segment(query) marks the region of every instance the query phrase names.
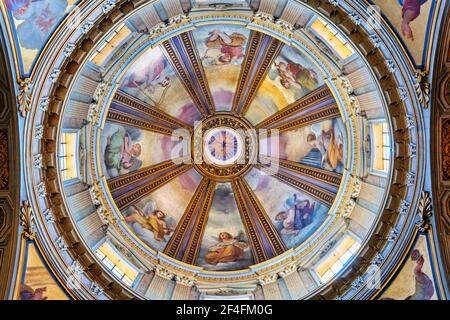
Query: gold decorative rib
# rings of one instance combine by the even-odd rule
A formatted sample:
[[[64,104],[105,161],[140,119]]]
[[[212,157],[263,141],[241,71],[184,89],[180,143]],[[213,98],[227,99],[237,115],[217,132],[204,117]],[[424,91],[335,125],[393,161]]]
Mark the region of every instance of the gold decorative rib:
[[[197,261],[201,245],[201,241],[203,238],[211,207],[213,201],[215,188],[216,184],[214,181],[210,180],[207,187],[205,196],[202,202],[200,210],[198,213],[193,226],[193,232],[189,236],[189,241],[186,250],[183,255],[182,261],[186,263],[195,265]]]
[[[317,168],[301,164],[296,162],[283,159],[278,159],[262,155],[261,154],[260,158],[266,165],[267,168],[271,165],[268,163],[278,163],[280,168],[308,177],[313,178],[316,180],[329,184],[335,187],[339,187],[341,183],[342,178],[342,174],[333,172],[319,168]]]
[[[330,192],[303,180],[298,177],[289,174],[284,172],[280,172],[262,165],[258,164],[256,168],[272,176],[282,182],[287,184],[308,194],[329,207],[330,207],[334,201],[336,195],[334,193]]]
[[[233,193],[234,193],[237,205],[239,209],[240,215],[249,240],[250,246],[255,262],[258,263],[265,261],[269,259],[269,257],[264,248],[262,240],[257,228],[254,224],[252,217],[243,195],[238,184],[234,181],[232,184]]]
[[[250,36],[248,49],[241,69],[240,80],[237,86],[236,93],[234,98],[232,111],[244,115],[247,113],[249,107],[266,76],[273,62],[283,47],[283,43],[274,38],[271,38],[267,46],[263,48],[263,37],[269,37],[253,30]],[[264,59],[261,64],[256,65],[257,57],[262,55]],[[251,70],[255,70],[252,68],[258,68],[255,76],[251,78]],[[244,91],[248,88],[247,92]]]
[[[256,125],[257,128],[266,128],[273,125],[294,115],[299,112],[307,110],[321,102],[333,97],[331,92],[328,87],[325,85],[311,92],[304,97],[296,101],[285,108],[277,112],[268,118]]]
[[[114,97],[114,101],[136,111],[141,112],[155,119],[169,127],[180,128],[184,128],[189,130],[193,130],[189,125],[170,115],[158,108],[147,104],[124,92],[118,91]]]
[[[186,172],[190,170],[194,166],[185,164],[183,165],[179,165],[173,168],[173,170],[167,172],[163,175],[156,178],[150,182],[139,188],[134,189],[114,199],[119,209],[122,210],[127,208],[152,192],[170,182],[174,179]]]
[[[107,117],[108,121],[138,128],[148,131],[159,133],[165,135],[172,135],[174,129],[163,125],[158,123],[143,119],[136,116],[114,110],[110,110]]]
[[[185,158],[179,158],[174,160],[168,160],[155,165],[149,166],[145,168],[116,177],[108,180],[108,183],[110,191],[113,192],[117,191],[122,188],[130,185],[155,174],[159,174],[165,171],[174,169],[177,165],[176,162],[180,163]]]
[[[241,193],[247,201],[246,202],[251,206],[250,209],[254,212],[263,231],[264,235],[267,239],[269,244],[274,252],[275,256],[279,255],[285,252],[287,248],[271,221],[265,210],[254,193],[250,187],[244,179],[240,179],[236,181],[241,191]]]
[[[168,243],[165,248],[164,253],[169,256],[175,258],[178,254],[181,249],[181,246],[184,239],[189,226],[202,201],[210,183],[210,179],[204,177],[198,186],[185,211]]]

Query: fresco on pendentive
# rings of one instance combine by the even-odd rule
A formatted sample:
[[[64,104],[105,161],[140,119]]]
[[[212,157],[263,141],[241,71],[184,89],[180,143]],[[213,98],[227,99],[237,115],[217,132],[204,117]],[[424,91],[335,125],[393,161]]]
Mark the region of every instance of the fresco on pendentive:
[[[121,90],[146,103],[151,107],[161,108],[160,109],[186,123],[191,124],[200,119],[200,115],[183,85],[177,76],[173,68],[160,47],[146,49],[137,60],[133,62],[120,81],[120,90]]]
[[[426,236],[420,235],[415,245],[408,256],[405,264],[393,281],[384,292],[380,298],[382,300],[436,300],[438,299],[432,267],[432,262]]]
[[[199,256],[198,265],[208,270],[221,271],[229,271],[245,269],[254,262],[249,243],[234,196],[230,183],[222,183],[217,185],[211,209],[209,213],[208,220],[202,242]]]
[[[336,118],[331,120],[327,120],[303,127],[294,130],[281,133],[279,137],[279,158],[288,160],[338,173],[343,173],[347,156],[346,152],[348,144],[345,126],[341,118]]]
[[[16,34],[21,55],[24,71],[27,74],[32,64],[46,43],[51,34],[57,27],[67,13],[74,9],[78,0],[4,0],[5,5],[12,18],[11,24]]]
[[[202,26],[192,32],[193,33],[197,48],[204,67],[208,82],[217,110],[222,111],[231,111],[232,104],[240,73],[242,63],[244,59],[248,42],[250,31],[243,26],[235,25],[209,25]]]
[[[163,251],[174,232],[184,212],[195,192],[202,178],[195,169],[191,170],[179,176],[172,181],[156,190],[148,196],[128,208],[122,212],[125,221],[136,236],[151,248],[157,251]]]
[[[264,208],[279,234],[288,248],[294,248],[300,245],[308,239],[324,222],[328,214],[329,208],[301,191],[291,187],[270,176],[266,175],[257,169],[253,169],[245,178]]]
[[[434,0],[394,0],[390,1],[380,0],[372,0],[371,2],[378,7],[381,12],[387,19],[396,31],[410,53],[416,63],[421,66],[425,47],[429,45],[426,42],[431,29],[427,27],[432,15],[432,8],[435,7],[436,1]]]
[[[176,146],[180,142],[172,141],[172,136],[169,136],[143,130],[129,126],[106,122],[100,138],[101,162],[103,172],[107,179],[123,175],[127,173],[171,159],[172,153]]]
[[[256,124],[315,90],[324,84],[324,80],[321,72],[308,57],[297,49],[285,45],[272,65],[266,78],[259,89],[246,115],[247,119],[254,124]]]

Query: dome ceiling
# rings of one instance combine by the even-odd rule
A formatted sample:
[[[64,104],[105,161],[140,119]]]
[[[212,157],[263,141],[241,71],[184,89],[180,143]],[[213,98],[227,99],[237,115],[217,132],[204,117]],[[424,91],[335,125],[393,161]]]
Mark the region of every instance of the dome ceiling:
[[[422,138],[415,128],[420,126],[415,117],[418,100],[404,98],[415,90],[409,76],[397,70],[405,63],[401,51],[380,50],[384,35],[369,34],[369,25],[355,18],[348,6],[334,6],[325,1],[295,2],[289,9],[297,15],[293,23],[287,14],[282,20],[241,7],[216,10],[203,6],[186,15],[170,15],[166,22],[156,25],[155,5],[120,1],[109,11],[97,7],[84,21],[82,30],[68,32],[57,58],[45,66],[49,81],[43,81],[32,102],[36,103],[28,134],[36,138],[27,153],[34,165],[26,170],[34,205],[37,209],[37,227],[57,252],[66,252],[60,257],[53,257],[61,276],[65,267],[79,264],[85,268],[85,283],[104,288],[94,294],[99,298],[163,298],[158,290],[175,282],[204,294],[219,295],[228,290],[248,295],[289,276],[289,288],[298,297],[370,296],[371,291],[360,284],[369,267],[384,268],[382,276],[386,278],[400,252],[393,245],[400,233],[410,234],[415,218],[407,214],[412,203],[418,201],[418,191],[413,182],[420,180],[421,160],[416,154]],[[158,289],[154,287],[153,276],[160,280]]]

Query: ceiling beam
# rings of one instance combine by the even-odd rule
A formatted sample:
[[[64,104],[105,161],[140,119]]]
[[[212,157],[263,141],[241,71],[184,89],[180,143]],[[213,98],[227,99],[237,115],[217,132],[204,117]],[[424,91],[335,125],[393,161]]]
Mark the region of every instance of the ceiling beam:
[[[163,42],[162,46],[164,50],[163,51],[168,60],[172,65],[182,83],[193,100],[200,113],[204,116],[214,114],[215,110],[214,100],[209,87],[203,65],[197,50],[196,45],[191,32],[187,32]]]
[[[295,115],[299,115],[306,114],[325,105],[336,105],[335,100],[327,85],[325,85],[311,92],[302,98],[298,100],[284,108],[280,110],[271,116],[256,125],[256,128],[263,128],[268,129],[285,120]]]

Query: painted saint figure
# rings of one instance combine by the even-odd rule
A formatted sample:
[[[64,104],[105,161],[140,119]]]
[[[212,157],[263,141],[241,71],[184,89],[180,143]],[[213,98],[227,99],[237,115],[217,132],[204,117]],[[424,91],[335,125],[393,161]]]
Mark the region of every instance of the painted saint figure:
[[[235,262],[240,260],[244,258],[244,250],[249,247],[247,243],[240,240],[241,237],[239,236],[235,238],[228,232],[221,232],[218,237],[219,243],[209,249],[209,252],[205,256],[205,262],[211,265],[216,265],[219,263],[224,263]]]
[[[142,163],[138,158],[141,154],[142,150],[141,145],[137,143],[133,144],[130,136],[124,128],[118,128],[116,132],[107,138],[107,145],[105,149],[105,153],[104,160],[106,167],[112,176],[118,176],[123,169],[131,171],[138,170]]]

